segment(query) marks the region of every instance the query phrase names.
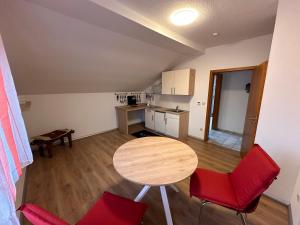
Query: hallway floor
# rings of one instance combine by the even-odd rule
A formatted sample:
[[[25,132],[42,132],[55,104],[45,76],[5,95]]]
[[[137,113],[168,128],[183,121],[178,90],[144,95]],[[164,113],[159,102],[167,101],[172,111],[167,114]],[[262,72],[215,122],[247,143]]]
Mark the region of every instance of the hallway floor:
[[[235,150],[240,151],[241,147],[242,139],[242,135],[240,135],[233,133],[224,131],[216,130],[211,129],[209,133],[209,141],[210,143],[214,143],[222,146],[228,148]]]

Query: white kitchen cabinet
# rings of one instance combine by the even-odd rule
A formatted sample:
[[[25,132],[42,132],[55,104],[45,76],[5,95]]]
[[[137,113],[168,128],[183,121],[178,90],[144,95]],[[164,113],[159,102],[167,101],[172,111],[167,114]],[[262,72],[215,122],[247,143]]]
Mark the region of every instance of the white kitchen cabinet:
[[[166,114],[166,120],[165,118],[166,124],[166,132],[165,134],[172,137],[179,138],[179,128],[180,116],[178,115],[167,113]]]
[[[168,72],[163,72],[162,75],[162,94],[169,94],[169,95],[173,94],[174,78],[174,72],[172,71],[166,71]]]
[[[181,70],[176,70],[164,72],[162,74],[162,94],[175,95],[193,95],[194,93],[195,77],[195,70],[191,69],[183,69]]]
[[[155,124],[154,123],[155,128],[155,132],[156,131],[162,134],[165,134],[166,131],[165,116],[166,113],[161,112],[157,112],[156,110],[154,118]]]
[[[154,110],[148,109],[146,107],[145,112],[145,127],[153,130],[155,129],[155,121],[154,123],[155,112]]]

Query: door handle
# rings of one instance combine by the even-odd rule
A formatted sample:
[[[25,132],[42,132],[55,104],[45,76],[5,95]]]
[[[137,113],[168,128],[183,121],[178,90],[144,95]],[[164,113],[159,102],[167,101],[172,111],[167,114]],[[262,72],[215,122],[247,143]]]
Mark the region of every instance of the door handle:
[[[175,88],[171,88],[171,94],[175,94]]]

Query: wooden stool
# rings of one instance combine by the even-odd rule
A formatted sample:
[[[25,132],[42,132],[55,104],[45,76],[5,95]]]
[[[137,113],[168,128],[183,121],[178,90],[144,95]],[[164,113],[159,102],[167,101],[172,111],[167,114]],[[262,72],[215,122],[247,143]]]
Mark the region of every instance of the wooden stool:
[[[64,146],[64,138],[66,137],[68,138],[69,146],[71,149],[72,147],[72,134],[76,131],[68,129],[64,129],[62,130],[57,130],[38,136],[32,138],[31,143],[33,145],[37,145],[41,156],[44,156],[44,146],[48,153],[48,155],[51,159],[52,155],[52,146],[55,141],[60,140],[62,146],[63,144]]]

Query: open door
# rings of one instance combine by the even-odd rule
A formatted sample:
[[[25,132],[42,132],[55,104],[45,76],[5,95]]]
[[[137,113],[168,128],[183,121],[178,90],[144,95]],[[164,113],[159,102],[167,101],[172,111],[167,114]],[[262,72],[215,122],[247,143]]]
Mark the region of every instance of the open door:
[[[263,94],[264,86],[266,75],[268,62],[267,61],[257,66],[252,76],[251,85],[248,101],[248,105],[246,115],[242,141],[241,150],[241,155],[243,158],[252,147],[254,143],[256,134],[257,126],[261,104]]]
[[[222,86],[223,74],[216,74],[215,77],[215,85],[214,98],[213,102],[212,117],[212,129],[218,130],[218,126],[219,110],[220,106],[221,90]]]

